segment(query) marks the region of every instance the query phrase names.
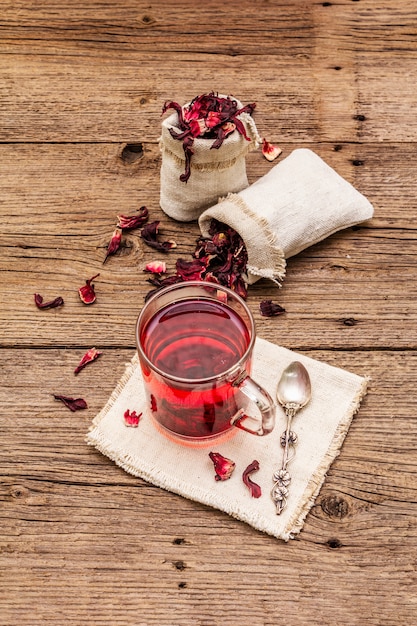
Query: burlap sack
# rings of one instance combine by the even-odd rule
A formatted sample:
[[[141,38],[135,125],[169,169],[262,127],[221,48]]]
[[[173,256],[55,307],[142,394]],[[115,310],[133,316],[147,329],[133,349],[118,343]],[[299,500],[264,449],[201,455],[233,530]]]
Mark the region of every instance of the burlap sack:
[[[219,149],[211,149],[214,139],[195,138],[193,145],[194,153],[191,160],[191,175],[187,182],[182,182],[179,178],[185,169],[185,159],[182,142],[172,137],[169,131],[170,126],[177,132],[181,132],[177,126],[178,117],[176,112],[162,121],[162,134],[160,140],[162,159],[160,174],[160,206],[167,215],[179,221],[191,221],[197,219],[203,210],[217,202],[219,198],[229,193],[236,193],[248,186],[245,157],[248,152],[258,148],[261,142],[254,120],[248,113],[242,113],[238,118],[243,122],[247,134],[252,141],[248,141],[236,130],[227,137]],[[239,108],[244,105],[235,98]]]
[[[203,236],[209,236],[209,226],[213,218],[228,225],[238,232],[244,240],[248,254],[248,282],[253,283],[262,276],[279,282],[284,279],[287,259],[341,229],[347,228],[372,217],[373,207],[369,201],[311,150],[298,148],[253,184],[236,194],[230,193],[215,205],[203,212],[199,219],[199,225]]]

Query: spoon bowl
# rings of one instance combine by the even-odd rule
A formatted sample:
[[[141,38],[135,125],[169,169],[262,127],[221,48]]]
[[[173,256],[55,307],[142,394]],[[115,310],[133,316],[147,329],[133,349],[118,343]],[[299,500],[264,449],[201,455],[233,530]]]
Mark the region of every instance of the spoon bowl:
[[[311,397],[311,384],[309,375],[305,367],[299,361],[294,361],[285,369],[278,384],[277,393],[277,399],[284,408],[292,406],[298,410],[307,404]]]

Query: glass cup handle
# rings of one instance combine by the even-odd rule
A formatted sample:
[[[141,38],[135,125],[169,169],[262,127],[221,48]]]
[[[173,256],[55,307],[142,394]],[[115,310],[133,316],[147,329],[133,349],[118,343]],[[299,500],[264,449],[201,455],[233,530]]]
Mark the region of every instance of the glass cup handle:
[[[260,412],[260,420],[246,414],[242,408],[235,414],[231,420],[231,424],[247,432],[260,436],[266,435],[273,430],[275,422],[275,404],[268,392],[261,387],[245,373],[232,382],[232,385],[239,388],[249,399],[255,403]]]

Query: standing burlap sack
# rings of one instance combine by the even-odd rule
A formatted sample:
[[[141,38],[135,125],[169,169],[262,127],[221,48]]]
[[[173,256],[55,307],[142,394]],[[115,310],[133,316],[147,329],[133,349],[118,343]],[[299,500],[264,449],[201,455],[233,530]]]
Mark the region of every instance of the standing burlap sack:
[[[203,213],[199,219],[199,225],[203,236],[208,237],[211,219],[216,219],[237,231],[245,243],[248,255],[248,280],[250,284],[263,277],[278,281],[282,281],[285,275],[286,259],[342,229],[347,228],[372,217],[373,207],[369,201],[316,154],[308,149],[297,149],[249,187],[236,194],[231,193]]]
[[[172,138],[168,128],[173,128],[177,133],[181,132],[177,125],[178,117],[176,111],[162,122],[162,134],[160,140],[162,159],[160,175],[160,206],[167,215],[179,221],[191,221],[197,219],[204,210],[212,205],[221,197],[229,193],[236,193],[248,186],[245,157],[249,151],[257,149],[262,142],[253,119],[247,112],[238,116],[244,125],[246,133],[251,140],[247,141],[237,130],[228,135],[219,149],[210,149],[215,139],[195,138],[193,145],[193,153],[191,161],[191,175],[187,182],[182,182],[179,177],[185,170],[185,159],[182,141]],[[234,97],[239,109],[244,106]]]

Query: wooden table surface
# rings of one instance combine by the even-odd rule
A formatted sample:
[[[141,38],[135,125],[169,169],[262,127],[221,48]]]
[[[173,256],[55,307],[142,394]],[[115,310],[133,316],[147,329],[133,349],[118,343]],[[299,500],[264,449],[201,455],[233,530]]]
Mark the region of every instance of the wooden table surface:
[[[13,626],[81,624],[146,626],[407,625],[416,622],[417,510],[416,469],[417,300],[416,171],[417,143],[417,8],[414,0],[335,0],[331,2],[274,0],[227,2],[223,0],[147,2],[140,0],[0,1],[0,16],[1,356],[0,625]],[[121,251],[102,265],[117,213],[131,214],[145,204],[165,235],[179,246],[165,257],[170,274],[178,257],[190,259],[199,230],[197,223],[176,223],[159,209],[160,111],[165,100],[185,101],[210,89],[234,95],[245,103],[256,101],[255,121],[262,136],[283,148],[282,159],[299,146],[314,150],[373,203],[376,213],[370,222],[338,233],[290,259],[281,291],[265,279],[250,287],[248,301],[261,337],[372,379],[369,391],[298,538],[284,543],[218,511],[160,489],[126,473],[84,442],[91,420],[103,406],[135,351],[134,324],[149,287],[143,265],[157,257],[134,230],[126,236]],[[97,272],[97,303],[87,308],[78,298],[77,288]],[[257,151],[246,159],[250,183],[274,166]],[[89,409],[74,414],[52,398],[54,393],[86,398]],[[271,297],[286,309],[285,315],[270,319],[259,316],[259,300]],[[104,354],[75,378],[73,368],[92,345]],[[40,312],[33,303],[35,291],[48,299],[63,296],[64,307]]]

